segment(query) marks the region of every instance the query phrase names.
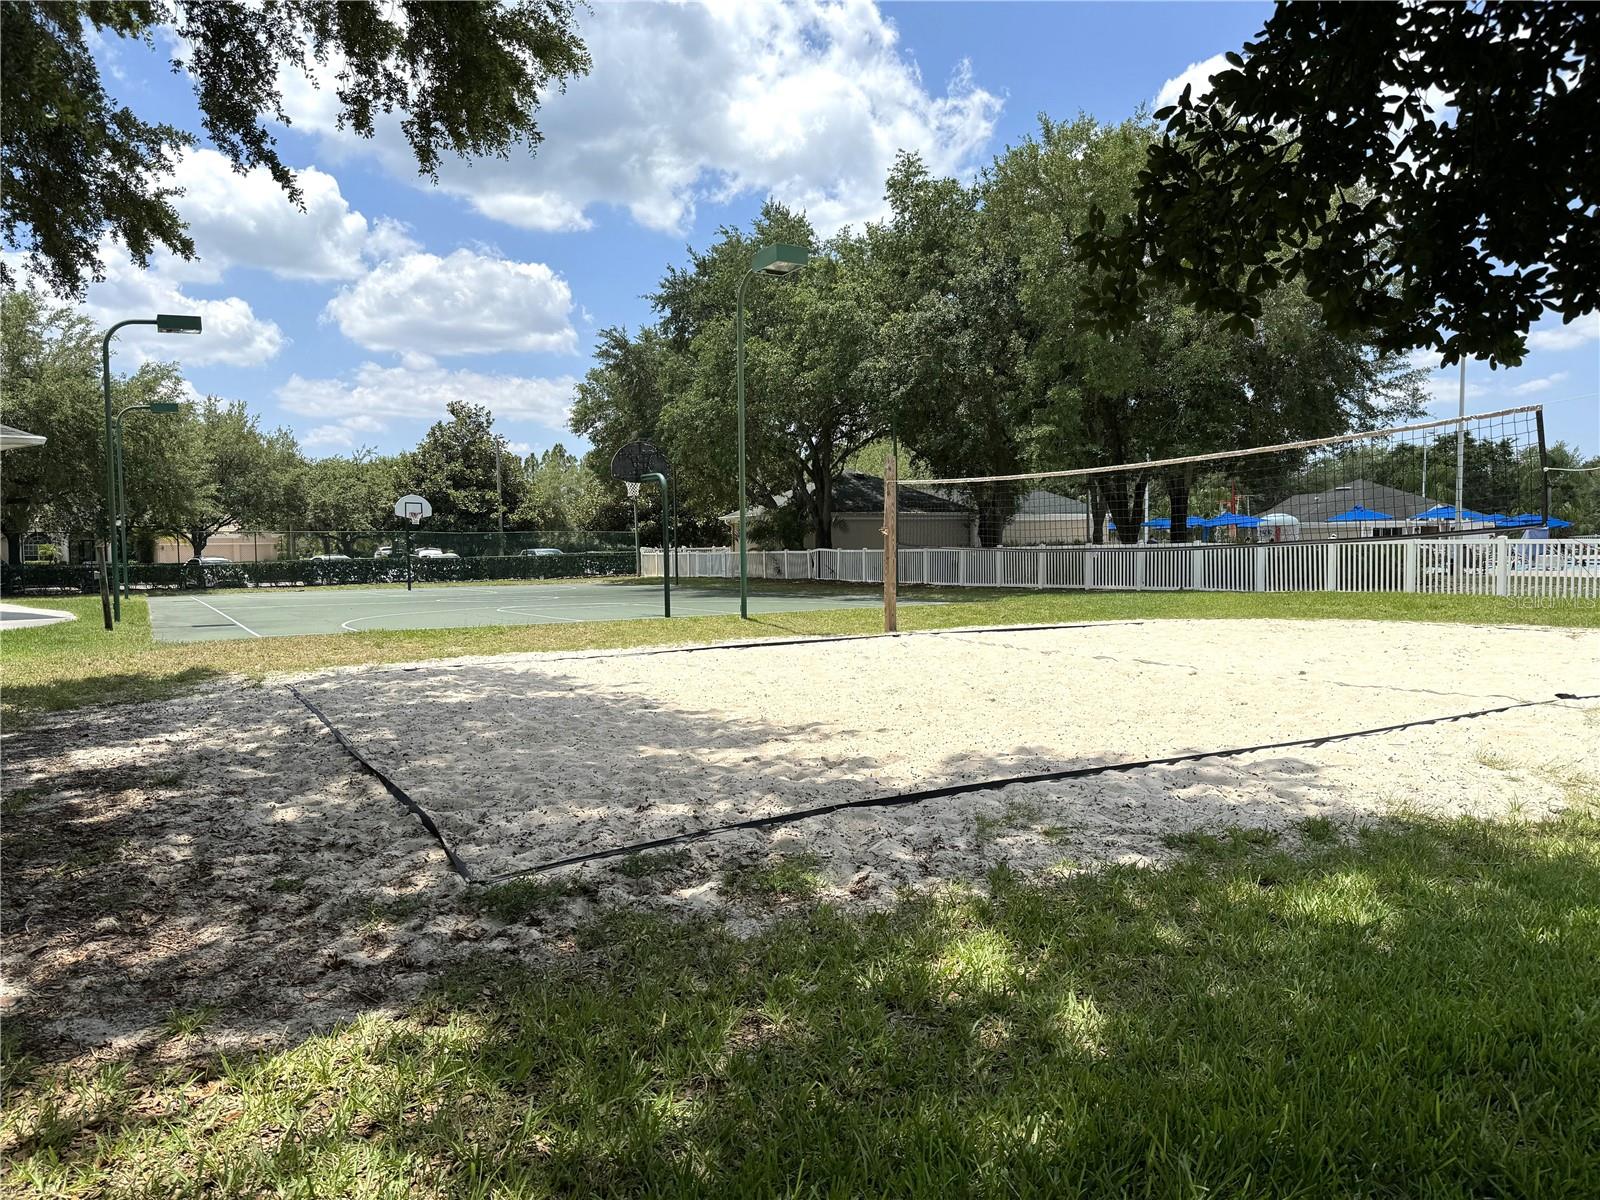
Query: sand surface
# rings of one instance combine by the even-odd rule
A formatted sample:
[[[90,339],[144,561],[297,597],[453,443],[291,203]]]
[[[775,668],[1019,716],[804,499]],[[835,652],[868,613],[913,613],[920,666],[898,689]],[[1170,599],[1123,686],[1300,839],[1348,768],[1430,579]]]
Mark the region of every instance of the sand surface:
[[[447,963],[479,949],[528,957],[573,952],[566,935],[588,912],[617,903],[718,916],[746,928],[763,914],[730,899],[721,880],[731,867],[800,851],[814,856],[830,899],[857,906],[889,903],[898,888],[981,883],[998,862],[1029,873],[1162,861],[1185,833],[1245,825],[1292,837],[1307,816],[1347,825],[1398,812],[1538,818],[1560,810],[1573,776],[1600,777],[1600,701],[1570,700],[1448,723],[1415,723],[1600,688],[1600,632],[1357,622],[1171,621],[648,653],[524,655],[324,672],[291,680],[355,745],[429,810],[472,873],[486,877],[567,856],[838,802],[1022,774],[1408,726],[1385,733],[847,812],[697,841],[671,874],[633,879],[611,860],[555,872],[583,890],[550,916],[503,925],[481,914],[431,838],[337,743],[281,682],[216,684],[173,702],[75,711],[6,739],[5,1010],[48,1048],[182,1055],[186,1043],[162,1032],[170,1015],[208,1007],[207,1046],[261,1045],[404,1000]]]

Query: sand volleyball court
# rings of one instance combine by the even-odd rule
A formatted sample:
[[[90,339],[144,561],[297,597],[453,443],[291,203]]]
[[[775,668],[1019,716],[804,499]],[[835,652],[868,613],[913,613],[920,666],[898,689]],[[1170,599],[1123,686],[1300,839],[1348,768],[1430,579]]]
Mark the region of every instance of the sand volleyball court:
[[[800,854],[820,878],[822,899],[856,908],[887,904],[904,888],[980,887],[998,864],[1032,875],[1117,863],[1160,864],[1195,835],[1243,827],[1292,849],[1310,817],[1340,830],[1390,814],[1539,819],[1570,803],[1572,780],[1600,774],[1600,632],[1519,627],[1221,620],[1136,622],[662,651],[527,655],[334,670],[256,685],[226,680],[171,701],[68,712],[6,738],[9,839],[4,1006],[41,1022],[69,1046],[154,1045],[178,998],[219,1009],[212,1045],[260,1046],[409,997],[445,963],[476,954],[563,954],[582,919],[617,905],[702,916],[750,929],[770,912],[730,894],[729,871]],[[534,874],[556,897],[545,912],[504,922],[483,906],[422,822],[358,763],[296,693],[427,814],[467,875],[480,880],[536,870],[555,860],[688,835],[665,872],[640,873],[614,857]],[[789,820],[808,810],[942,788],[954,794]],[[987,782],[1066,770],[1074,777],[985,788]],[[1109,771],[1100,768],[1185,755],[1187,760]]]

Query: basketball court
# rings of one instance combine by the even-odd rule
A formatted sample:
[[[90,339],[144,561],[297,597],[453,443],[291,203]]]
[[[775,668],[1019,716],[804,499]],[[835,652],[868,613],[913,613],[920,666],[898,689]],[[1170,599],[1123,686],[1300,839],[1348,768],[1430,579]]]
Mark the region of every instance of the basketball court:
[[[420,586],[410,591],[395,586],[322,588],[299,590],[244,589],[152,597],[148,607],[156,641],[181,642],[388,630],[600,621],[662,617],[664,592],[658,582],[561,582],[530,584]],[[752,615],[826,609],[874,609],[882,606],[881,592],[768,591],[749,598]],[[736,589],[699,586],[673,586],[672,616],[735,615],[740,605]]]

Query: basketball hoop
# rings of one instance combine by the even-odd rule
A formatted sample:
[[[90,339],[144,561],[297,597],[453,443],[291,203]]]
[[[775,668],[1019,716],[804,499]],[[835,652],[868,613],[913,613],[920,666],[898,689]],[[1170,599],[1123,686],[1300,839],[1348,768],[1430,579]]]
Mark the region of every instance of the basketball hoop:
[[[637,500],[640,494],[641,484],[639,481],[625,481],[625,490],[627,495],[630,500]]]

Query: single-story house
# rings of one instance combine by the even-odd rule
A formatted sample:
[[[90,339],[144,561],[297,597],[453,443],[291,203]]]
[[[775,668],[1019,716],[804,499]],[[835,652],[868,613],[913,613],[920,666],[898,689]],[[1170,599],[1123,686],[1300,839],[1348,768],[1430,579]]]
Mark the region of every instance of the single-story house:
[[[971,505],[921,489],[900,485],[897,490],[897,525],[899,545],[909,547],[973,546],[977,544],[977,512]],[[832,546],[839,549],[882,549],[884,513],[883,480],[877,476],[847,470],[832,482]],[[736,533],[738,513],[725,513],[722,518]],[[749,514],[753,523],[765,509],[752,507]],[[791,492],[775,497],[780,506],[788,503]],[[814,548],[816,537],[808,532],[805,548]]]
[[[1292,517],[1298,524],[1298,537],[1315,539],[1343,536],[1381,536],[1389,531],[1413,533],[1426,532],[1431,522],[1416,518],[1439,504],[1439,500],[1363,479],[1356,479],[1328,490],[1291,495],[1258,515],[1262,517]],[[1383,514],[1393,519],[1392,523],[1374,522],[1333,522],[1331,519],[1358,507]]]
[[[1001,541],[1004,546],[1022,546],[1080,544],[1088,541],[1089,527],[1088,507],[1084,501],[1042,489],[1034,489],[1023,496],[1004,528]]]

